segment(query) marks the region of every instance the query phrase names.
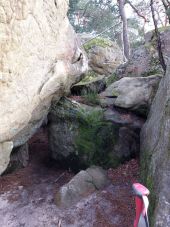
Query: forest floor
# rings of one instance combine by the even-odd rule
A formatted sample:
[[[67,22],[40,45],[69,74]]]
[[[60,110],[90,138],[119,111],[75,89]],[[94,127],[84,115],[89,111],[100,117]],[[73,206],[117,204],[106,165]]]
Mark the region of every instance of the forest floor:
[[[135,214],[135,210],[134,197],[132,191],[132,183],[136,182],[139,174],[138,161],[134,159],[122,165],[116,169],[108,169],[108,175],[111,180],[111,184],[104,189],[96,192],[83,199],[71,207],[66,209],[62,209],[56,206],[54,202],[55,195],[61,186],[69,181],[74,175],[73,173],[59,168],[49,158],[47,132],[42,128],[29,142],[30,158],[30,162],[27,167],[16,171],[10,174],[0,177],[0,226],[3,227],[132,227]]]

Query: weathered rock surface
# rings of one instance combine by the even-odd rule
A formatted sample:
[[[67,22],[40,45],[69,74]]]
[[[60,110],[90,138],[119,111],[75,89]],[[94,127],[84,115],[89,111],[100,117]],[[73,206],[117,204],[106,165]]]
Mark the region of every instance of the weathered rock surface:
[[[143,77],[132,77],[134,78],[127,77],[123,78],[118,81],[117,81],[112,84],[102,93],[101,94],[101,98],[105,98],[110,100],[109,97],[115,97],[111,99],[111,100],[115,106],[130,109],[141,111],[147,111],[152,101],[155,94],[161,78],[163,78],[159,75],[153,75],[155,76]]]
[[[165,61],[167,62],[168,58],[169,56],[170,58],[170,39],[169,41],[170,33],[170,28],[168,27],[162,27],[161,29],[160,27],[159,33],[160,31],[160,35],[162,42],[162,49]],[[155,42],[155,31],[151,31],[145,34],[145,43],[147,44]]]
[[[87,62],[86,57],[78,47],[78,43],[74,32],[67,18],[68,0],[46,1],[28,1],[30,0],[12,2],[9,0],[0,2],[0,67],[0,141],[3,152],[2,157],[9,156],[9,149],[5,149],[4,143],[12,142],[14,147],[24,144],[35,132],[39,128],[48,112],[53,94],[57,99],[67,92],[72,84],[79,80],[81,73],[87,69]],[[2,167],[0,173],[1,173],[5,166]],[[83,57],[79,58],[81,52]],[[4,164],[9,162],[2,161]]]
[[[123,56],[121,51],[117,44],[113,43],[112,44],[112,45],[104,47],[98,46],[94,46],[88,51],[89,65],[94,71],[100,74],[104,75],[108,75],[112,74],[115,70],[123,61]]]
[[[15,148],[13,149],[10,155],[10,161],[6,170],[5,169],[5,173],[9,173],[15,170],[20,168],[25,167],[28,165],[30,159],[29,156],[29,147],[27,143],[23,145]]]
[[[98,106],[93,107],[76,102],[70,99],[63,99],[58,103],[53,102],[49,117],[49,145],[52,157],[73,170],[76,166],[78,170],[79,168],[78,164],[84,166],[89,166],[89,164],[101,165],[107,167],[115,167],[128,158],[139,153],[139,132],[144,123],[144,119],[126,111],[111,109],[103,110]]]
[[[7,167],[10,160],[10,154],[13,147],[13,143],[11,142],[2,142],[4,143],[0,143],[0,173],[2,173],[6,168]]]
[[[118,67],[116,70],[116,75],[118,79],[122,78],[123,77],[138,77],[151,75],[162,73],[162,71],[161,67],[159,63],[157,52],[155,48],[149,45],[151,45],[150,43],[142,46],[140,46],[134,50],[133,50],[129,60],[125,63],[119,66]]]
[[[93,124],[93,114],[97,117],[97,115],[102,116],[102,110],[100,106],[94,107],[82,104],[70,99],[66,98],[62,98],[59,103],[54,101],[52,104],[50,112],[48,116],[49,122],[49,148],[51,152],[52,158],[53,158],[61,163],[66,167],[78,171],[76,170],[82,169],[82,165],[83,166],[89,165],[88,160],[89,156],[86,161],[86,158],[82,152],[78,151],[77,140],[82,139],[82,143],[87,143],[87,147],[91,146],[91,149],[92,155],[95,150],[96,143],[95,139],[96,135],[93,131],[90,130],[91,124]],[[84,133],[82,130],[84,129],[84,126],[88,128],[85,128],[86,137],[82,138]],[[107,125],[104,129],[108,129]],[[88,143],[92,143],[89,146]],[[89,142],[88,139],[90,139],[91,141]],[[93,142],[92,138],[94,138]],[[84,144],[81,145],[84,146]]]
[[[153,227],[161,227],[168,226],[170,222],[170,195],[169,191],[170,185],[170,62],[167,69],[166,75],[161,81],[156,95],[151,107],[150,113],[147,121],[142,130],[141,137],[141,159],[142,175],[145,181],[151,192],[152,209],[155,208],[154,219]]]
[[[103,91],[106,87],[106,83],[105,76],[103,75],[99,75],[91,79],[86,81],[86,80],[81,81],[73,86],[71,89],[71,93],[74,95],[82,95],[90,93],[98,93]]]
[[[85,171],[80,171],[75,177],[74,176],[70,182],[60,188],[59,192],[56,195],[56,205],[62,207],[68,207],[72,205],[77,202],[85,196],[87,196],[91,193],[93,193],[96,189],[98,190],[103,188],[109,184],[109,180],[107,176],[107,172],[100,167],[94,166],[89,168]]]
[[[126,63],[121,65],[117,68],[116,73],[117,78],[127,77],[146,76],[162,73],[163,72],[160,64],[159,61],[156,42],[155,31],[150,31],[152,32],[148,32],[145,36],[145,44],[140,46],[132,51],[130,58]],[[162,43],[162,50],[165,61],[166,63],[169,56],[170,58],[170,38],[169,40],[170,33],[170,29],[168,28],[160,28],[161,39]]]

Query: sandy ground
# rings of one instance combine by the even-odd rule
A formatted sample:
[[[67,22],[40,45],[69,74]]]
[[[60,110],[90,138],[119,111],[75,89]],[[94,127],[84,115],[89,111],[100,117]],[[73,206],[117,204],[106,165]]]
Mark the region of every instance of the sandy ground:
[[[71,207],[66,209],[61,209],[55,205],[54,200],[55,194],[60,187],[71,179],[74,175],[74,174],[58,167],[49,159],[48,148],[48,142],[46,132],[42,128],[32,139],[30,142],[31,159],[28,167],[16,171],[11,174],[0,177],[0,227],[132,227],[135,214],[134,199],[131,187],[138,177],[138,160],[132,160],[126,163],[115,170],[109,169],[108,174],[111,180],[112,184],[103,190],[92,194],[75,204]]]

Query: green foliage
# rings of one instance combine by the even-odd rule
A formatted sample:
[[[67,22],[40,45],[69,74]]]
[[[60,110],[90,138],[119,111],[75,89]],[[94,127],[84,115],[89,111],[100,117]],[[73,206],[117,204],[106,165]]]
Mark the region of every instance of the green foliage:
[[[112,75],[108,77],[106,81],[106,85],[107,87],[118,80],[116,73],[113,73]]]
[[[70,0],[70,9],[68,13],[68,14],[70,21],[75,29],[77,33],[84,32],[95,32],[99,33],[108,27],[112,26],[114,24],[116,25],[118,21],[117,17],[118,13],[118,8],[116,3],[115,5],[112,1],[98,0]],[[113,31],[112,34],[113,36]]]
[[[153,179],[151,175],[148,175],[146,181],[146,186],[149,190],[150,191],[149,200],[150,204],[148,212],[149,216],[150,226],[153,227],[154,227],[154,213],[156,206],[157,200],[155,192]]]
[[[87,103],[89,104],[98,105],[100,104],[100,100],[98,94],[94,92],[89,92],[91,93],[87,93],[82,95]]]
[[[101,38],[103,37],[100,37],[93,39],[88,42],[85,44],[84,43],[84,48],[86,51],[87,52],[94,46],[106,47],[110,47],[112,44],[112,43],[109,39]]]
[[[113,156],[111,153],[112,147],[115,142],[113,128],[112,124],[103,121],[103,111],[101,110],[95,110],[88,112],[84,110],[83,110],[79,113],[78,118],[80,123],[79,124],[78,135],[75,141],[76,146],[78,153],[78,154],[81,158],[81,160],[83,159],[87,166],[95,165],[99,165],[104,167],[117,166],[119,162],[118,158],[113,158]]]
[[[83,84],[87,82],[89,82],[94,79],[98,76],[95,72],[91,70],[92,71],[88,71],[88,73],[86,75],[78,84]]]

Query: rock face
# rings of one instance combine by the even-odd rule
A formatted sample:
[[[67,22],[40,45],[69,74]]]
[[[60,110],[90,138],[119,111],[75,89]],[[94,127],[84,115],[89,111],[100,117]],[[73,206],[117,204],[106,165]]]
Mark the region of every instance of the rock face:
[[[56,204],[57,206],[68,207],[79,201],[83,197],[88,195],[93,192],[97,189],[97,190],[101,189],[109,184],[109,180],[107,177],[107,172],[101,168],[96,166],[92,166],[85,171],[80,171],[70,182],[63,186],[61,188],[57,194],[56,197]]]
[[[164,27],[160,28],[160,35],[162,42],[162,46],[163,54],[166,62],[168,59],[169,56],[170,58],[170,39],[169,41],[170,34],[170,30],[169,25],[168,27]],[[146,44],[152,43],[154,41],[155,37],[155,31],[152,31],[145,34],[145,40]]]
[[[1,34],[0,39],[0,124],[0,141],[3,152],[2,157],[6,157],[5,160],[9,159],[9,147],[4,145],[10,143],[15,147],[24,144],[35,132],[37,128],[39,128],[48,112],[53,95],[55,94],[56,99],[67,93],[71,85],[80,79],[80,74],[86,71],[87,67],[87,62],[86,57],[78,47],[78,43],[74,32],[67,18],[68,0],[30,1],[28,0],[11,2],[10,0],[0,1],[0,30]],[[6,165],[2,165],[0,173],[2,172]],[[6,161],[1,162],[6,163]]]
[[[128,109],[136,110],[140,112],[144,111],[146,112],[151,104],[152,101],[158,87],[160,80],[162,77],[159,75],[153,75],[155,76],[143,77],[132,77],[134,78],[127,77],[123,78],[118,81],[117,81],[112,84],[102,93],[101,92],[101,97],[115,97],[115,99],[112,99],[113,104],[116,106]]]
[[[145,181],[151,192],[151,197],[152,205],[151,203],[152,211],[155,207],[153,226],[156,227],[161,227],[168,226],[170,222],[170,195],[169,191],[170,183],[170,61],[167,70],[166,75],[161,81],[156,95],[152,104],[149,116],[147,121],[142,130],[141,137],[141,161],[142,175]]]
[[[58,103],[53,102],[49,117],[49,144],[51,153],[53,158],[74,170],[79,170],[83,166],[87,167],[92,164],[99,165],[106,167],[115,167],[120,164],[120,162],[125,160],[138,153],[139,151],[139,132],[144,123],[143,118],[137,117],[133,114],[112,109],[104,110],[99,106],[90,106],[78,103],[70,99],[63,99]]]
[[[108,75],[112,74],[115,70],[123,61],[123,57],[122,53],[120,49],[116,43],[110,42],[110,43],[107,47],[107,44],[105,47],[101,46],[96,45],[98,44],[92,46],[91,49],[88,50],[89,66],[96,72],[103,75]]]
[[[10,160],[10,154],[13,147],[13,143],[11,142],[2,142],[4,143],[0,143],[0,173],[2,173],[8,165],[8,164]]]
[[[157,74],[162,73],[161,65],[160,65],[157,51],[155,33],[154,31],[150,31],[152,32],[148,32],[145,36],[145,44],[141,46],[140,46],[134,50],[133,51],[129,60],[127,63],[121,65],[117,68],[116,73],[117,78],[128,77],[145,76]],[[167,28],[160,28],[160,31],[162,43],[162,49],[165,61],[166,63],[169,56],[170,58],[170,38],[169,40],[170,33],[170,29],[169,27]]]
[[[106,87],[106,83],[105,76],[103,75],[99,75],[94,78],[90,80],[85,80],[81,81],[73,86],[71,89],[71,93],[74,95],[84,95],[90,93],[98,93],[103,91]]]
[[[156,73],[162,73],[162,71],[161,67],[159,63],[157,52],[155,48],[149,43],[148,43],[133,50],[129,60],[125,63],[119,66],[116,70],[116,75],[118,79],[122,78],[123,77],[138,77],[144,76],[153,75]]]
[[[8,173],[12,172],[17,169],[22,168],[27,166],[29,162],[29,148],[28,143],[25,143],[24,145],[14,148],[11,153],[10,157],[10,161],[6,170],[5,169],[5,174]]]

